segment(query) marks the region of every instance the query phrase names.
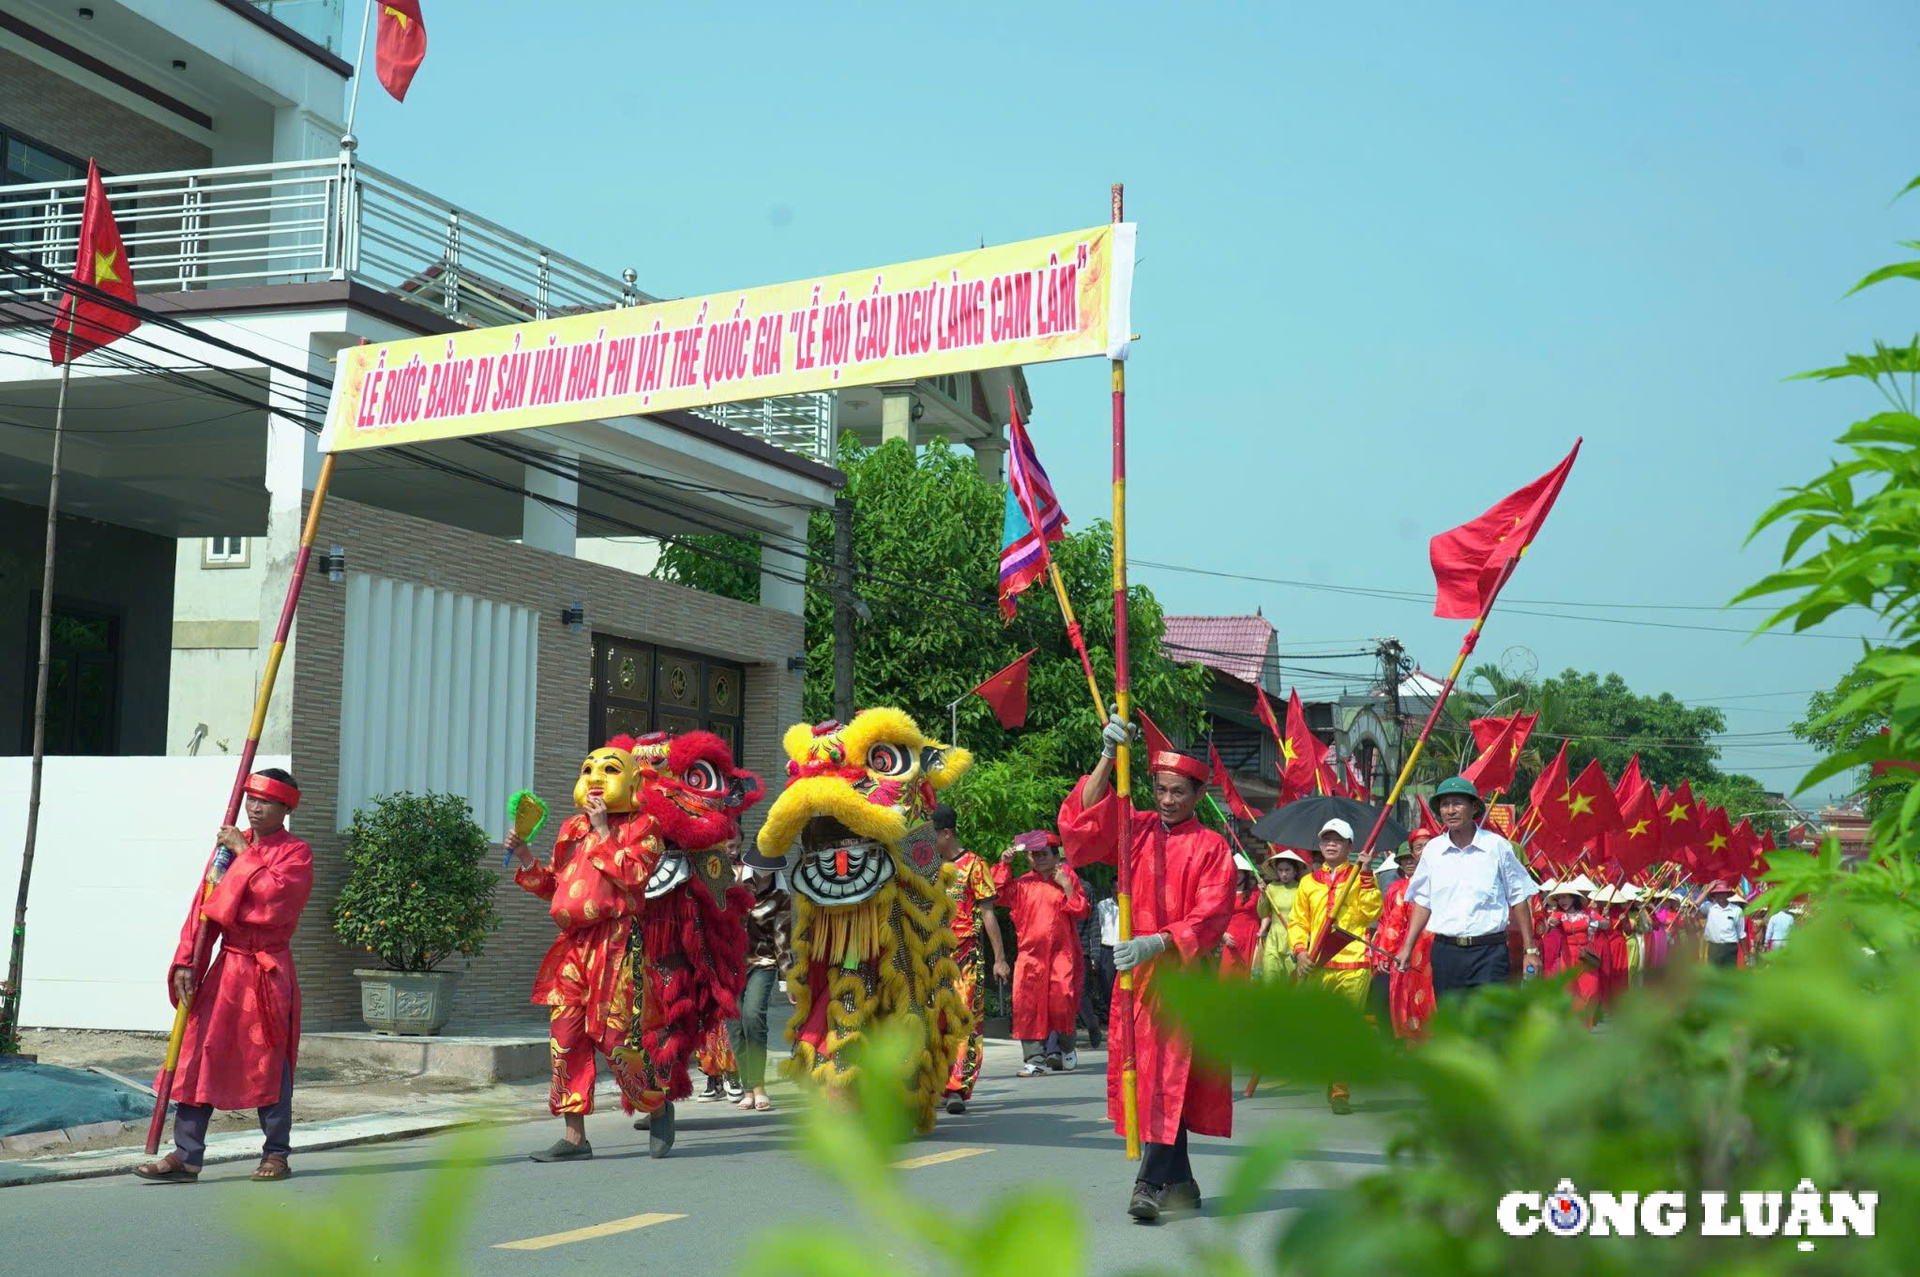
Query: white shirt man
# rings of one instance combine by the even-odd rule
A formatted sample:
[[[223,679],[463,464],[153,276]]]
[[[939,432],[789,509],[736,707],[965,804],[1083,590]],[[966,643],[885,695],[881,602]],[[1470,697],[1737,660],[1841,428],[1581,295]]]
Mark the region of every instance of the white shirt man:
[[[1486,806],[1470,782],[1455,777],[1436,788],[1433,806],[1447,831],[1427,843],[1407,888],[1407,899],[1411,907],[1408,932],[1395,965],[1405,971],[1416,941],[1423,932],[1434,936],[1431,964],[1435,994],[1505,981],[1511,970],[1506,938],[1510,926],[1519,929],[1525,948],[1527,975],[1538,973],[1538,953],[1526,904],[1538,889],[1506,839],[1478,824]]]
[[[1744,935],[1744,917],[1742,908],[1730,900],[1731,893],[1723,889],[1710,893],[1709,901],[1702,910],[1704,940],[1707,946],[1710,964],[1722,966],[1732,966],[1737,964],[1738,946]]]
[[[1770,951],[1783,947],[1787,941],[1796,920],[1791,910],[1782,909],[1768,921],[1765,937],[1765,947]]]

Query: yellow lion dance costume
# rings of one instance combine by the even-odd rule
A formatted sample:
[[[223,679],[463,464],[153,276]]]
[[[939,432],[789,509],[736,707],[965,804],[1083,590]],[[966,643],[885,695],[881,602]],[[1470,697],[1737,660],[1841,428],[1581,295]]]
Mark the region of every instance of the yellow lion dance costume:
[[[855,1076],[853,1052],[876,1026],[905,1024],[922,1045],[907,1070],[904,1100],[919,1132],[930,1130],[955,1057],[972,1030],[972,1014],[959,993],[958,942],[950,927],[956,910],[945,887],[955,872],[937,853],[930,816],[936,793],[956,782],[972,763],[968,751],[929,740],[903,710],[885,708],[862,711],[850,723],[796,724],[784,736],[790,784],[773,805],[758,836],[759,859],[789,864],[794,910],[789,986],[797,1005],[786,1036],[795,1045],[787,1076],[844,1092]]]

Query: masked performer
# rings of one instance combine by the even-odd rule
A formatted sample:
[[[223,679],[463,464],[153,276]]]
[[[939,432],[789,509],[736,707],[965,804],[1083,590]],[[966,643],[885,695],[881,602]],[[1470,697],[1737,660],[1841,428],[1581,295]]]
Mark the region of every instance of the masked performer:
[[[790,783],[771,808],[749,865],[785,866],[790,848],[794,914],[789,988],[797,1007],[787,1034],[795,1047],[788,1074],[844,1094],[854,1081],[859,1046],[877,1029],[890,1025],[906,1027],[911,1041],[904,1086],[912,1121],[920,1132],[929,1130],[973,1021],[961,990],[949,887],[956,871],[942,860],[930,817],[937,792],[956,782],[972,761],[967,751],[933,742],[899,709],[865,709],[849,723],[797,724],[785,734]]]
[[[151,1182],[194,1182],[202,1168],[206,1133],[213,1109],[257,1109],[264,1137],[263,1155],[253,1178],[274,1181],[289,1176],[292,1081],[300,1034],[300,995],[289,944],[312,888],[311,847],[284,829],[284,820],[300,801],[294,779],[281,769],[265,769],[249,777],[245,785],[246,833],[231,826],[219,830],[215,856],[205,880],[210,892],[198,888],[170,968],[169,988],[175,1002],[191,997],[175,1079],[174,1152],[133,1172]],[[202,978],[195,970],[196,921],[202,915],[222,945]]]
[[[563,1139],[530,1157],[542,1163],[591,1158],[583,1118],[593,1111],[597,1052],[610,1058],[626,1039],[632,999],[628,941],[639,891],[660,859],[651,821],[637,810],[638,769],[630,737],[620,736],[584,759],[573,797],[582,814],[569,818],[558,833],[550,866],[542,865],[518,833],[508,833],[505,844],[521,863],[514,880],[533,895],[550,902],[549,913],[561,931],[537,971],[531,1002],[549,1007],[551,1061],[550,1110],[564,1122]],[[637,1101],[616,1066],[624,1107]]]
[[[740,818],[763,794],[759,776],[736,767],[728,745],[712,733],[698,731],[672,736],[654,732],[632,746],[641,777],[639,805],[658,844],[658,859],[642,888],[643,901],[631,937],[634,1012],[624,1047],[614,1052],[614,1066],[632,1106],[644,1111],[651,1156],[664,1158],[674,1144],[674,1102],[692,1094],[688,1063],[739,1014],[739,999],[745,983],[748,942],[746,919],[755,902],[752,893],[738,884],[726,844],[738,831]]]

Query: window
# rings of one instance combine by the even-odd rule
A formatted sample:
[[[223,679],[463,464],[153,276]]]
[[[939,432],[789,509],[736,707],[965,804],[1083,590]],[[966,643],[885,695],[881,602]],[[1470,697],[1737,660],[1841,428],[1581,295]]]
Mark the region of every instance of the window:
[[[596,748],[615,735],[663,731],[677,734],[695,730],[709,730],[728,744],[737,761],[741,758],[743,737],[744,668],[739,664],[659,647],[616,636],[595,633],[588,749]]]
[[[505,835],[505,801],[511,793],[533,783],[537,673],[537,618],[531,610],[478,597],[365,574],[348,574],[341,690],[338,828],[347,828],[355,810],[378,796],[399,791],[453,793],[468,799],[476,820],[495,842]]]
[[[216,536],[206,538],[203,550],[203,568],[246,567],[249,562],[249,539],[245,537]]]
[[[0,185],[49,183],[86,178],[87,166],[84,160],[38,143],[0,127],[0,157],[4,157],[4,168],[0,170]]]
[[[111,614],[71,607],[56,600],[52,618],[44,753],[48,755],[111,755],[117,747],[117,704],[119,619]],[[21,753],[32,749],[33,715],[38,668],[38,624],[40,601],[37,592],[29,599],[29,637],[26,650],[26,686],[22,714]]]

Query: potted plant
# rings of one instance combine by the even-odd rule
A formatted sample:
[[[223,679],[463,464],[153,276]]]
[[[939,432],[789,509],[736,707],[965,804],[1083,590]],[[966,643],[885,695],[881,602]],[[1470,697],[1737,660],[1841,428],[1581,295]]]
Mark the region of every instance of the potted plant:
[[[469,959],[481,952],[487,936],[501,924],[492,902],[499,878],[483,861],[490,844],[465,799],[455,795],[400,793],[382,796],[354,813],[346,844],[348,878],[331,914],[340,940],[377,956],[383,968],[355,970],[361,981],[363,1017],[369,1030],[380,1034],[427,1035],[438,1033],[450,1015],[452,992],[461,972],[436,969],[455,954]]]

